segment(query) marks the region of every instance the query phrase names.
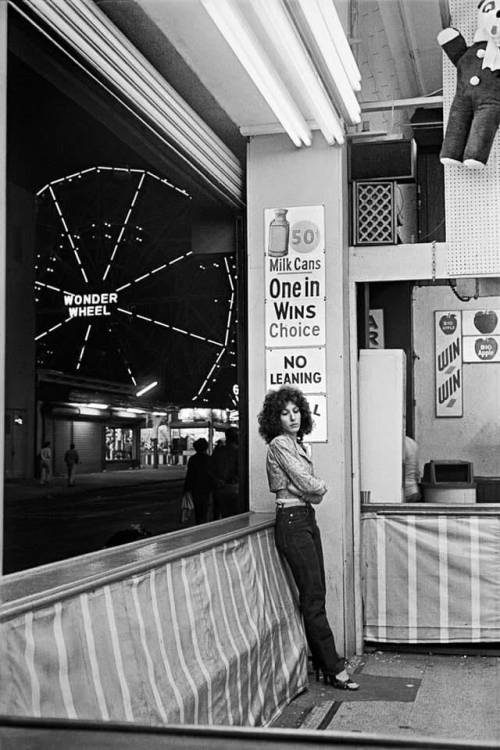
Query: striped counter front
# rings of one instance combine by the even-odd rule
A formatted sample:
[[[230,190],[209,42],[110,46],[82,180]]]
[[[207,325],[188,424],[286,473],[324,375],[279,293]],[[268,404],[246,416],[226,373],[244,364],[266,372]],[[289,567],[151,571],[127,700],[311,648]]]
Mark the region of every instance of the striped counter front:
[[[362,517],[362,572],[364,607],[364,637],[366,641],[407,643],[500,642],[500,506],[423,506],[419,504],[397,509],[392,506],[385,506],[372,513],[366,505]]]
[[[0,588],[4,602],[0,609],[0,713],[18,716],[51,717],[139,722],[154,725],[183,724],[267,726],[307,684],[307,654],[301,618],[283,566],[275,547],[273,523],[262,514],[247,515],[97,553],[6,577]],[[45,587],[40,593],[29,579],[37,579]],[[24,596],[12,598],[18,588]]]

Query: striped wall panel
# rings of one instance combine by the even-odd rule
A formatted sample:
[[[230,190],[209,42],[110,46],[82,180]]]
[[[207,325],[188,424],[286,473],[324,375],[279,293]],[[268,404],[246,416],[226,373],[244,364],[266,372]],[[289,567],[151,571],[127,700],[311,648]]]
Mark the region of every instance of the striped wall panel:
[[[272,527],[153,568],[148,571],[8,619],[1,624],[0,663],[0,713],[14,715],[126,721],[158,725],[176,723],[219,725],[266,726],[307,684],[307,655],[303,629],[296,602],[274,543]]]
[[[500,517],[495,515],[440,514],[432,515],[387,515],[369,513],[362,518],[362,567],[364,610],[364,638],[369,641],[411,643],[500,642]]]

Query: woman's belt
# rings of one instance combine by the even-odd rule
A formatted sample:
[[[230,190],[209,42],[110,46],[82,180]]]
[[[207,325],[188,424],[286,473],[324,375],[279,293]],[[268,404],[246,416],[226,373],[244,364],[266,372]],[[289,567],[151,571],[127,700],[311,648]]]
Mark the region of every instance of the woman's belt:
[[[276,500],[276,508],[286,508],[299,506],[306,507],[307,503],[300,499],[296,497],[283,497],[285,498],[280,498]]]

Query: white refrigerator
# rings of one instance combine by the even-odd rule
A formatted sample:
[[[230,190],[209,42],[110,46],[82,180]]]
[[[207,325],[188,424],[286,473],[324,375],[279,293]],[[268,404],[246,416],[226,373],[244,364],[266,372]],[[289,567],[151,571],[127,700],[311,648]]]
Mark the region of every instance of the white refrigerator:
[[[405,402],[406,358],[404,350],[394,349],[368,349],[360,351],[358,376],[359,392],[360,487],[362,500],[377,503],[400,503],[404,501],[403,484],[404,442],[405,428]]]

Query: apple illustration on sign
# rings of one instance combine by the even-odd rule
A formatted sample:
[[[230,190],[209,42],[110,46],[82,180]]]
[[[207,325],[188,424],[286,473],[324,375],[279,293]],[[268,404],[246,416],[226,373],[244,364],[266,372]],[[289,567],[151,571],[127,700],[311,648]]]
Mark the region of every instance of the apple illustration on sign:
[[[495,356],[498,350],[498,346],[496,340],[491,337],[486,338],[478,338],[475,342],[475,351],[478,358],[485,361],[492,360]]]
[[[480,333],[484,334],[488,334],[492,333],[495,329],[498,323],[498,317],[495,311],[491,310],[486,310],[482,311],[478,311],[475,315],[474,318],[474,324]]]
[[[456,315],[452,313],[448,313],[442,316],[439,321],[439,325],[444,334],[449,335],[453,334],[457,328],[457,324]]]

